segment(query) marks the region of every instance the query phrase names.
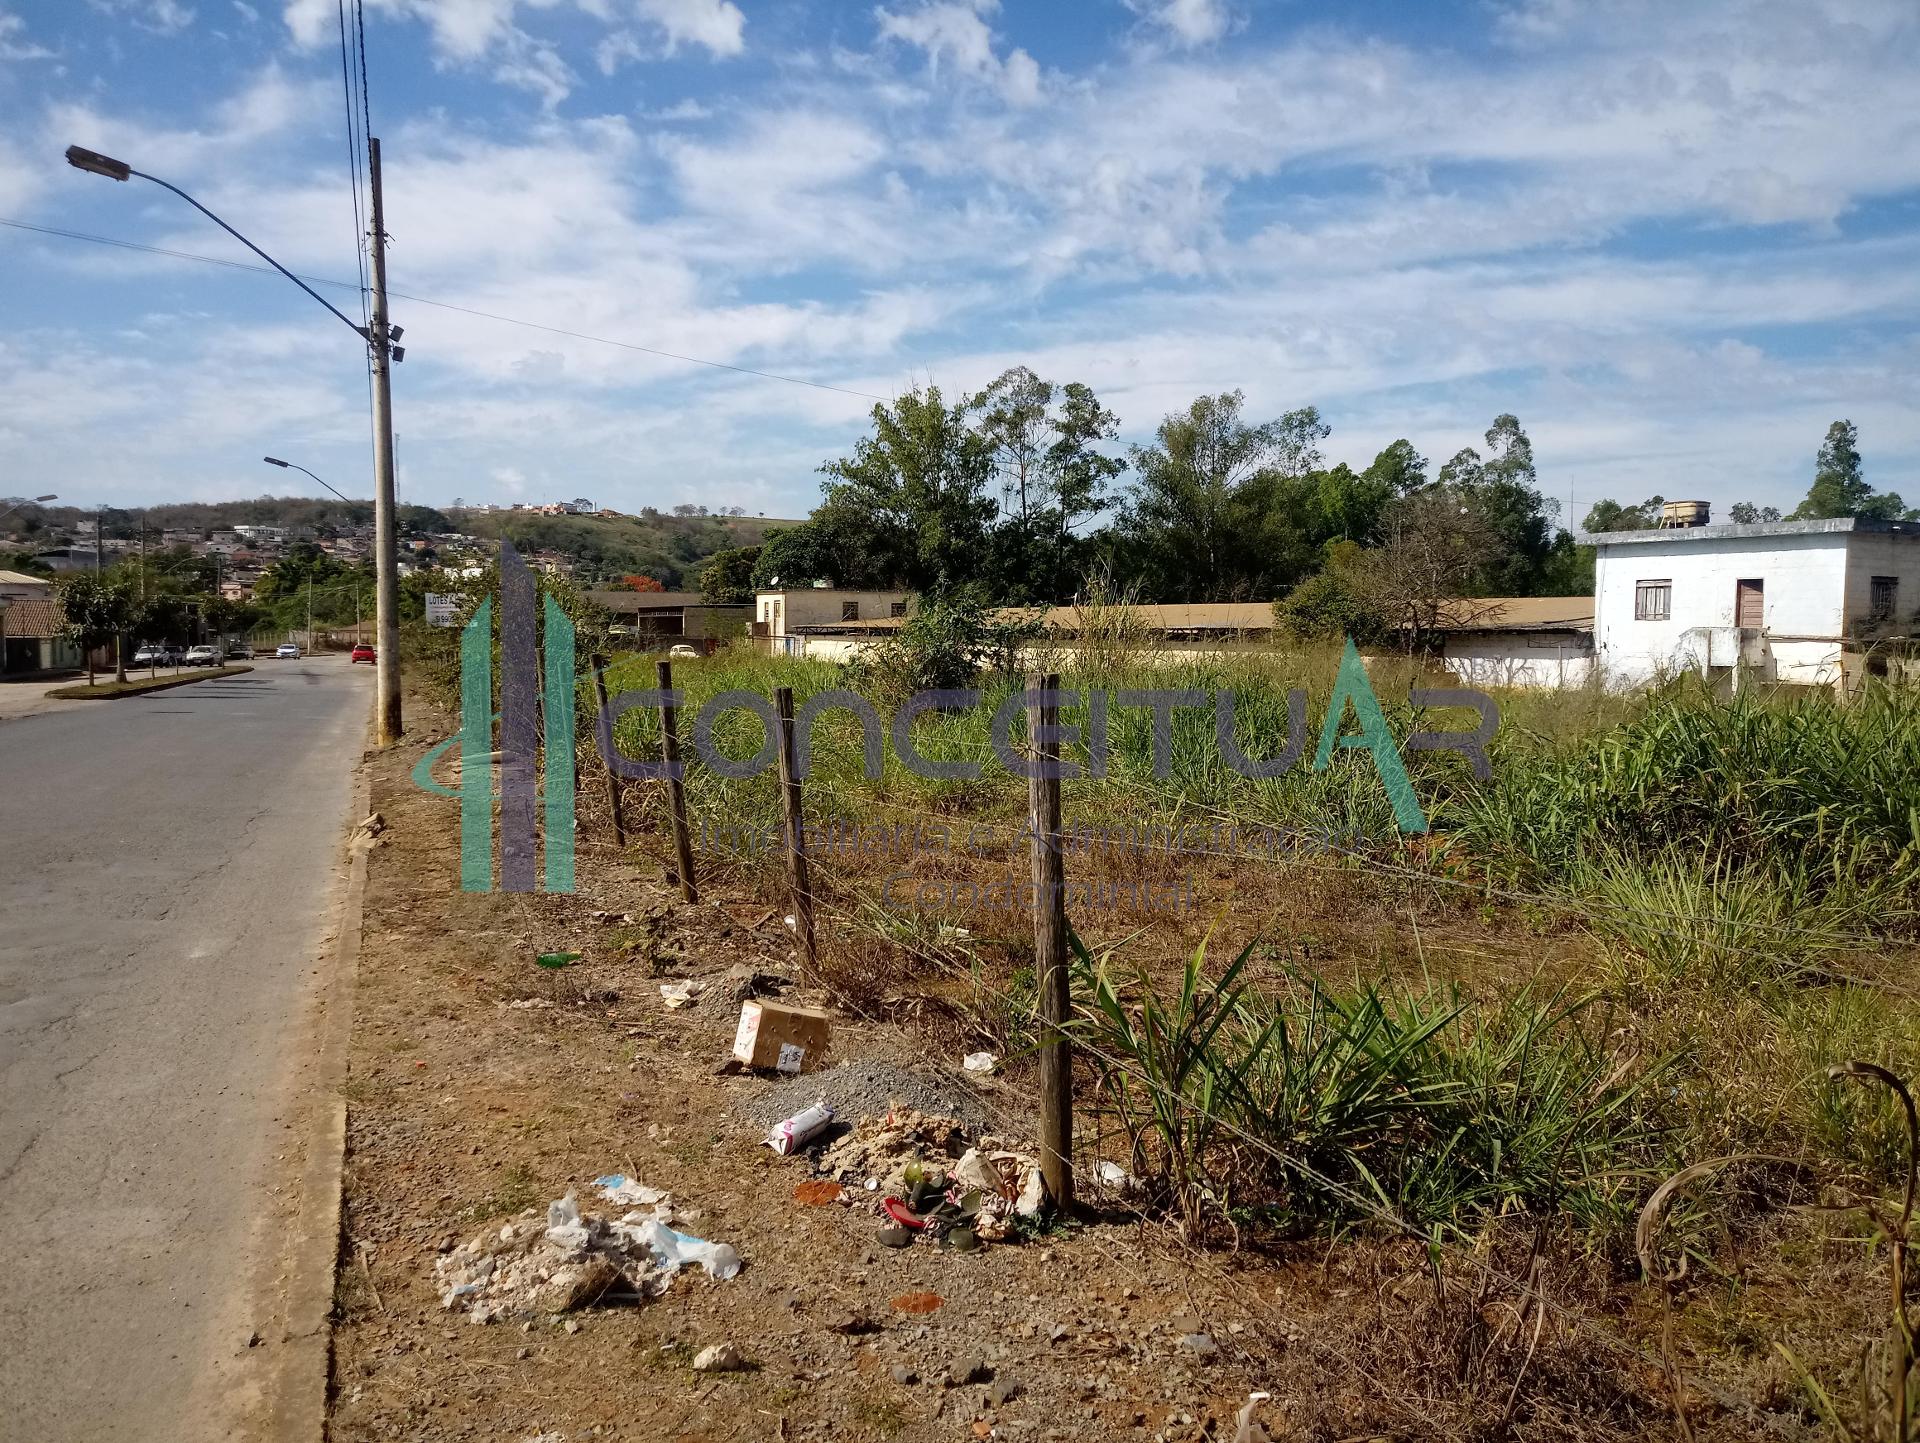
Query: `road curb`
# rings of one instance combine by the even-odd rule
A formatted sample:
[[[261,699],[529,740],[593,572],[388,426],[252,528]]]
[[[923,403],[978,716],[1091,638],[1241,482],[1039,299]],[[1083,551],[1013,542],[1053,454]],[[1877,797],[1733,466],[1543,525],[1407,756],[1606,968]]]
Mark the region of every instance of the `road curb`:
[[[128,683],[124,687],[117,683],[107,683],[108,690],[102,690],[97,686],[61,686],[50,689],[45,695],[50,699],[84,701],[114,701],[250,672],[255,669],[251,665],[240,664],[207,671],[192,675]]]
[[[301,1177],[297,1239],[286,1280],[288,1302],[287,1345],[281,1356],[265,1436],[277,1443],[321,1443],[327,1436],[333,1338],[333,1315],[341,1241],[348,1107],[344,1093],[350,1053],[354,997],[361,946],[369,848],[354,845],[340,911],[333,975],[322,1002],[324,1010],[306,1158]],[[370,810],[373,717],[369,717],[365,758],[356,772],[350,816],[355,826]]]

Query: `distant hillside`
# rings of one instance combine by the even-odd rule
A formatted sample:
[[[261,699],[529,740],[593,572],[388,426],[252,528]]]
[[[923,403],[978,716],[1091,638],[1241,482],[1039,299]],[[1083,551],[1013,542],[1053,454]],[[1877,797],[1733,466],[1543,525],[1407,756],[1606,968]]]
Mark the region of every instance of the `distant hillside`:
[[[612,581],[626,574],[648,574],[669,589],[697,589],[699,569],[715,552],[761,544],[769,530],[800,524],[796,521],[767,518],[659,515],[650,517],[544,516],[502,512],[489,514],[473,513],[455,518],[469,534],[492,539],[510,538],[521,551],[552,550],[573,559],[583,582]]]
[[[524,551],[551,550],[572,560],[584,584],[610,583],[627,574],[648,574],[670,589],[697,589],[699,569],[718,551],[761,544],[769,530],[800,524],[776,518],[655,514],[644,516],[543,516],[512,512],[443,511],[404,504],[398,508],[402,534],[459,532],[493,540],[508,536]],[[372,503],[322,498],[264,496],[247,500],[206,503],[164,503],[135,510],[107,508],[101,514],[106,537],[135,539],[143,524],[149,539],[172,527],[206,533],[240,524],[311,528],[321,538],[372,524]],[[11,524],[23,553],[70,535],[77,522],[95,520],[95,511],[57,505],[16,517]]]

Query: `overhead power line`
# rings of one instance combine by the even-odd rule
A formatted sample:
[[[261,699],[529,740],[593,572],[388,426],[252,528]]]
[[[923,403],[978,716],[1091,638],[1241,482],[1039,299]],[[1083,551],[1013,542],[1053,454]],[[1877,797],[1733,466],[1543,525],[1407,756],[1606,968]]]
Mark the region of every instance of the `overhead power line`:
[[[887,404],[892,398],[837,385],[703,358],[622,340],[576,331],[389,289],[390,297],[501,323],[696,365]],[[257,273],[272,274],[265,267],[236,260],[154,246],[116,238],[46,226],[0,217],[0,225],[28,232]],[[299,279],[314,284],[349,290],[361,289],[356,283],[299,274]]]

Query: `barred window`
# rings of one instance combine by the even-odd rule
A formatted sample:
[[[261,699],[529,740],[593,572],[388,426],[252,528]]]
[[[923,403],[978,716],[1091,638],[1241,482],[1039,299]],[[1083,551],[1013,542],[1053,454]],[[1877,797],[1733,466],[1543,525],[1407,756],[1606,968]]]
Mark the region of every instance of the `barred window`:
[[[1665,620],[1670,618],[1672,584],[1670,579],[1650,579],[1636,582],[1635,620]]]
[[[854,621],[859,619],[859,603],[855,601],[843,601],[841,621]]]
[[[1891,576],[1873,576],[1870,581],[1870,618],[1875,621],[1887,621],[1893,617],[1897,602],[1898,578]]]
[[[907,603],[903,600],[890,603],[890,618],[902,618],[906,615]]]

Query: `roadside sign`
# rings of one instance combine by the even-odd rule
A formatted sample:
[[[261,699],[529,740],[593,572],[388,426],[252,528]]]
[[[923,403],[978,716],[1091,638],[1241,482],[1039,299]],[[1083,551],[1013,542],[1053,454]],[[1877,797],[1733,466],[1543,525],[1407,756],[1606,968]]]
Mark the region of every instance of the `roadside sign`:
[[[428,625],[438,627],[454,627],[457,623],[457,613],[465,598],[458,594],[441,594],[427,593],[425,597],[425,617]]]

